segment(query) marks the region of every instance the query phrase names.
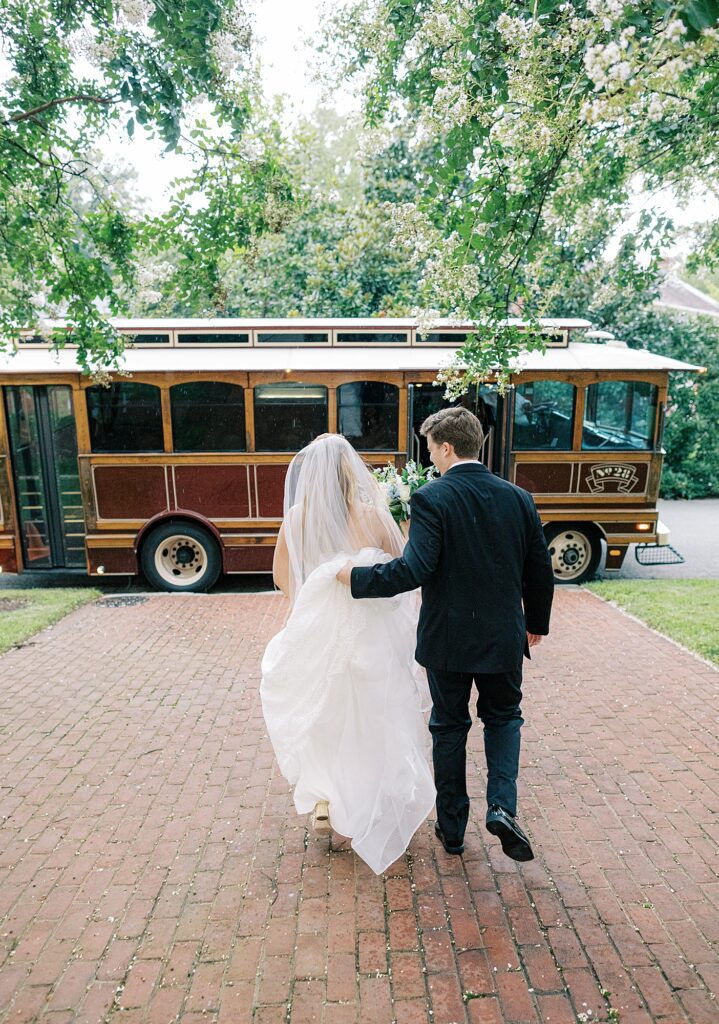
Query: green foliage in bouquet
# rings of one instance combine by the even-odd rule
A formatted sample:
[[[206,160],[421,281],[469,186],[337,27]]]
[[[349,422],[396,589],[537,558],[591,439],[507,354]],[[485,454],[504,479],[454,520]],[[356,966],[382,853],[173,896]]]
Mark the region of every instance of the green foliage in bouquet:
[[[373,474],[378,481],[390,512],[398,524],[409,520],[411,497],[417,489],[437,476],[437,471],[434,466],[427,468],[410,459],[402,470],[398,470],[391,462],[384,468],[373,470]]]

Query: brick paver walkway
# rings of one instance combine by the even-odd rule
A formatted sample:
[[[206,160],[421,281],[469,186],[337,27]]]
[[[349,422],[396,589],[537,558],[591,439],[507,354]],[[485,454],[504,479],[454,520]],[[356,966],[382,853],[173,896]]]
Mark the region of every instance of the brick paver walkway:
[[[560,591],[551,642],[541,646],[527,674],[521,808],[539,859],[518,868],[483,829],[483,760],[478,729],[471,732],[471,786],[475,799],[464,859],[445,856],[426,824],[411,843],[410,854],[378,879],[349,851],[330,852],[295,815],[264,731],[258,697],[258,664],[265,642],[280,625],[282,601],[273,595],[192,597],[157,596],[136,607],[89,606],[0,659],[0,1022],[220,1023],[225,1024],[420,1024],[609,1021],[717,1024],[719,980],[719,758],[717,754],[717,672],[583,591]]]

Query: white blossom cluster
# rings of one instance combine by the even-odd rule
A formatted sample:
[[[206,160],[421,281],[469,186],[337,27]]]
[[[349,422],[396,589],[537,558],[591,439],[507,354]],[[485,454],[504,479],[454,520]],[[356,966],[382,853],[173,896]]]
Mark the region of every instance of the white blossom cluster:
[[[706,29],[697,40],[687,41],[685,25],[680,19],[673,19],[667,23],[655,37],[638,39],[632,25],[625,28],[614,42],[592,44],[585,52],[585,68],[595,95],[586,99],[581,107],[581,117],[589,124],[615,123],[630,128],[641,118],[653,123],[682,116],[690,111],[690,100],[684,96],[686,73],[710,76],[710,60],[719,53],[716,30]],[[623,146],[626,152],[630,143]]]
[[[241,159],[251,164],[261,161],[265,155],[265,142],[260,138],[254,137],[246,133],[243,136],[238,146],[238,153]]]
[[[459,310],[466,309],[478,293],[480,288],[479,266],[476,261],[467,259],[466,246],[455,232],[427,259],[424,266],[420,286],[425,291],[435,295],[444,307]]]
[[[66,43],[70,55],[77,60],[84,60],[95,67],[105,64],[117,56],[120,48],[120,39],[116,36],[101,38],[92,26],[88,24],[74,31],[67,36]]]
[[[167,261],[156,260],[151,262],[142,264],[137,267],[135,277],[135,289],[133,299],[142,308],[155,305],[162,301],[163,293],[161,289],[163,281],[174,273],[175,268]]]
[[[155,10],[155,4],[149,0],[119,0],[117,6],[117,10],[120,16],[128,25],[135,26],[145,25]]]
[[[431,107],[427,108],[424,114],[423,123],[427,128],[444,133],[451,131],[455,127],[463,125],[478,113],[478,108],[469,95],[463,82],[447,82],[435,91]]]
[[[393,235],[395,242],[404,249],[411,262],[415,265],[424,262],[442,241],[442,237],[427,215],[412,203],[397,204],[387,203],[382,207],[389,216]]]
[[[420,335],[425,336],[435,331],[442,316],[440,310],[436,308],[428,308],[416,307],[411,310],[411,315],[415,321],[417,330]]]
[[[66,42],[70,55],[76,59],[85,60],[94,66],[105,64],[117,56],[121,46],[121,40],[115,31],[103,35],[88,17],[83,25],[68,35]],[[155,9],[155,4],[149,0],[119,0],[114,9],[114,26],[121,29],[132,30],[143,30]]]
[[[218,30],[210,35],[210,48],[220,74],[227,78],[231,77],[242,60],[242,54],[237,46],[234,38],[229,32]]]
[[[209,46],[220,77],[220,86],[228,98],[232,98],[236,90],[238,82],[238,73],[247,63],[247,56],[252,42],[252,28],[248,12],[238,1],[224,11],[221,26],[209,36]]]
[[[410,55],[418,55],[427,50],[435,49],[441,51],[444,58],[451,48],[464,46],[467,30],[474,15],[474,5],[466,0],[441,0],[430,8],[422,21],[413,40]]]
[[[507,44],[515,50],[520,58],[524,60],[531,56],[535,47],[544,34],[542,23],[532,18],[513,17],[503,12],[497,20],[496,25],[497,30],[502,36]]]

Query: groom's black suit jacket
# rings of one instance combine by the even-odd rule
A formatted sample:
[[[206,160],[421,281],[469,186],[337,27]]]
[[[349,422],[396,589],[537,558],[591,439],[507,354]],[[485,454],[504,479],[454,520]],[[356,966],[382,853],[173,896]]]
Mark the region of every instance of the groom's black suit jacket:
[[[354,598],[389,597],[422,586],[422,604],[418,626],[416,660],[425,667],[447,671],[487,673],[514,671],[521,666],[522,654],[528,654],[525,633],[548,634],[554,581],[549,555],[537,511],[529,493],[499,478],[478,463],[457,463],[440,478],[427,484],[412,495],[409,539],[402,556],[384,564],[352,569],[351,590]]]

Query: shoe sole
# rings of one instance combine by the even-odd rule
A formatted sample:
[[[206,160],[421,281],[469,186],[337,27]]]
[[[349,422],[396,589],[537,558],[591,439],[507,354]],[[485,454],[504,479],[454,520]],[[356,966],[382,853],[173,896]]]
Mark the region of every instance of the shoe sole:
[[[486,827],[489,832],[500,839],[503,851],[510,858],[520,862],[526,862],[534,859],[534,855],[529,842],[518,837],[513,830],[498,820],[487,823]]]

